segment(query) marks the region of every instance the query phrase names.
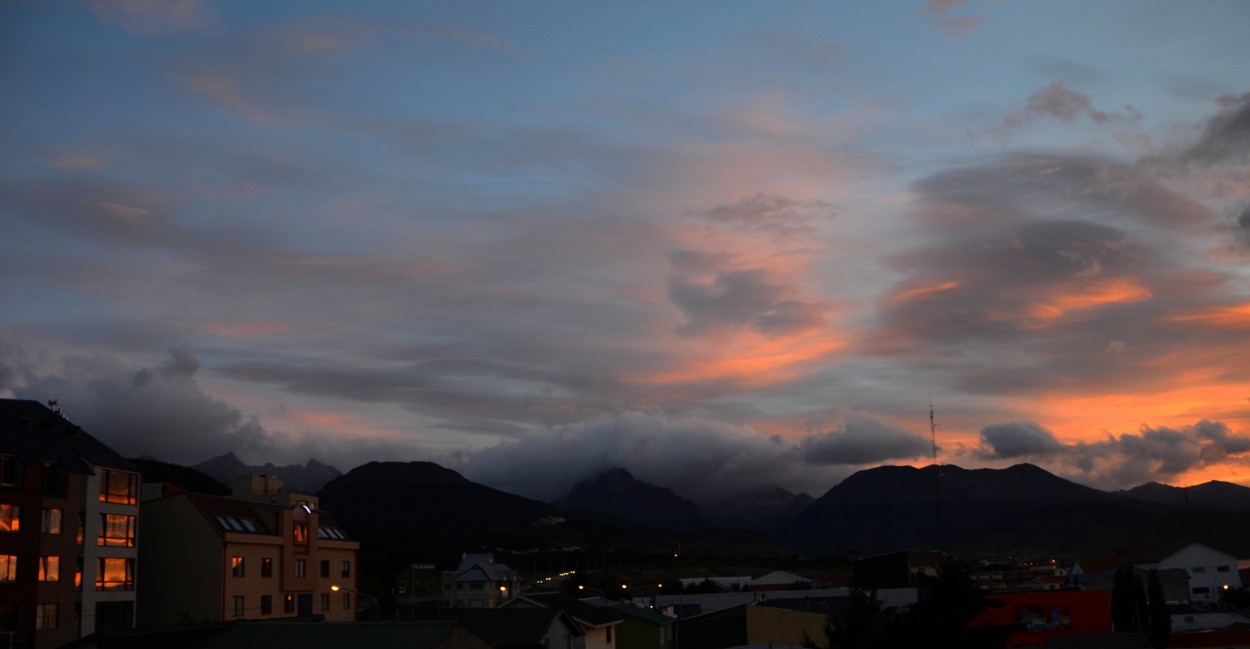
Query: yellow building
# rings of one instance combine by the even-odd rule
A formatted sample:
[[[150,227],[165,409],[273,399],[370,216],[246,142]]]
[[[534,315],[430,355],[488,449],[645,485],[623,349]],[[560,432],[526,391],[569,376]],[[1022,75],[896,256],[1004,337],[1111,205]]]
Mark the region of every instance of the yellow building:
[[[273,498],[280,488],[267,479],[249,493],[236,484],[235,498],[182,493],[143,502],[144,525],[140,533],[145,578],[140,582],[138,620],[141,627],[198,622],[321,616],[334,622],[355,620],[358,542],[349,539],[327,514],[317,509],[315,498]]]

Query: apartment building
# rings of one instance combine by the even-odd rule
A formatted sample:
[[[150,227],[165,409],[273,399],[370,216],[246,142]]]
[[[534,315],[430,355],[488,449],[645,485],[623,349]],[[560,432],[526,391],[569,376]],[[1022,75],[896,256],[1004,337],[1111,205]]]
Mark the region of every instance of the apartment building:
[[[65,418],[59,410],[34,401],[0,399],[0,647],[55,647],[99,630],[133,627],[135,620],[139,505],[139,474],[136,466]]]

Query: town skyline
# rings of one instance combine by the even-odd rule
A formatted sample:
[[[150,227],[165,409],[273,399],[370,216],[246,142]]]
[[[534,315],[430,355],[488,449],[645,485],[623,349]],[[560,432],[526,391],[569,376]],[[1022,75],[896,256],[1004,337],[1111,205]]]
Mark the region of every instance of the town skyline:
[[[946,1],[882,5],[802,3],[781,7],[520,5],[294,4],[94,2],[57,5],[15,2],[0,9],[0,107],[6,124],[0,161],[1,282],[0,397],[57,401],[73,421],[121,452],[189,465],[232,450],[251,463],[319,460],[347,469],[372,459],[434,461],[498,489],[532,493],[616,466],[678,491],[776,484],[812,494],[867,466],[931,463],[930,408],[936,410],[938,462],[972,468],[1029,463],[1098,489],[1222,480],[1250,485],[1250,96],[1244,2],[993,3]]]

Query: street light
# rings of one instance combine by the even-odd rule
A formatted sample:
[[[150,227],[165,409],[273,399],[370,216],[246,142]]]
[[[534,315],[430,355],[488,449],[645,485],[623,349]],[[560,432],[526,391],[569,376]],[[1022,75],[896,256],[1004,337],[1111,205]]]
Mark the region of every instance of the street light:
[[[378,599],[371,595],[352,589],[335,585],[331,585],[331,590],[335,592],[341,592],[355,593],[359,599],[359,597],[363,597],[371,602],[375,620],[380,618],[380,607]]]

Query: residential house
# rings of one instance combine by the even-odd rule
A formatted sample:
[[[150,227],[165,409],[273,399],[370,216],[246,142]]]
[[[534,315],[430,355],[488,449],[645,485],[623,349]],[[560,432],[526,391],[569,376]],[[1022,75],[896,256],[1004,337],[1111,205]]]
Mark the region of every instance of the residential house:
[[[443,616],[463,626],[494,649],[574,649],[583,644],[584,635],[579,625],[560,609],[534,607],[498,608],[455,608]]]
[[[1072,568],[1072,576],[1110,571],[1121,565],[1131,565],[1140,570],[1156,570],[1183,569],[1189,577],[1187,601],[1197,604],[1211,606],[1221,602],[1225,591],[1240,588],[1242,584],[1239,573],[1237,557],[1201,543],[1189,542],[1174,543],[1131,548],[1116,555],[1079,558]],[[1176,601],[1171,596],[1167,596],[1168,601]]]
[[[603,606],[621,616],[622,622],[618,628],[617,645],[618,649],[676,649],[676,618],[662,613],[649,607],[643,607],[628,603],[611,603]]]
[[[581,628],[584,634],[576,649],[615,649],[619,635],[619,627],[624,619],[614,611],[595,606],[562,593],[535,593],[518,596],[501,605],[506,608],[517,608],[536,607],[558,609],[569,615]]]
[[[328,514],[303,499],[285,504],[265,501],[281,485],[270,480],[238,482],[232,498],[181,492],[142,503],[145,524],[140,532],[147,578],[140,583],[140,624],[156,625],[319,616],[332,621],[354,621],[358,607],[356,586],[358,542],[350,539]]]
[[[0,644],[28,647],[55,647],[101,629],[133,627],[135,620],[139,475],[137,467],[62,416],[61,412],[34,401],[0,399]]]
[[[746,590],[763,592],[772,591],[807,590],[811,588],[813,580],[784,571],[774,571],[760,577],[754,578],[747,584]]]
[[[492,554],[464,554],[456,570],[443,572],[441,581],[444,604],[450,608],[493,608],[510,599],[520,592],[520,579],[516,572],[504,564],[496,563]]]
[[[61,649],[163,649],[167,647],[181,647],[185,649],[270,649],[285,647],[298,647],[302,649],[340,649],[356,647],[402,647],[406,649],[493,649],[462,625],[449,621],[397,621],[342,623],[302,620],[281,620],[277,621],[240,621],[157,627],[97,633],[65,646]]]
[[[828,615],[824,613],[772,606],[771,602],[759,601],[684,619],[678,622],[678,642],[682,649],[716,649],[746,645],[799,646],[828,647],[829,640],[826,631]]]

